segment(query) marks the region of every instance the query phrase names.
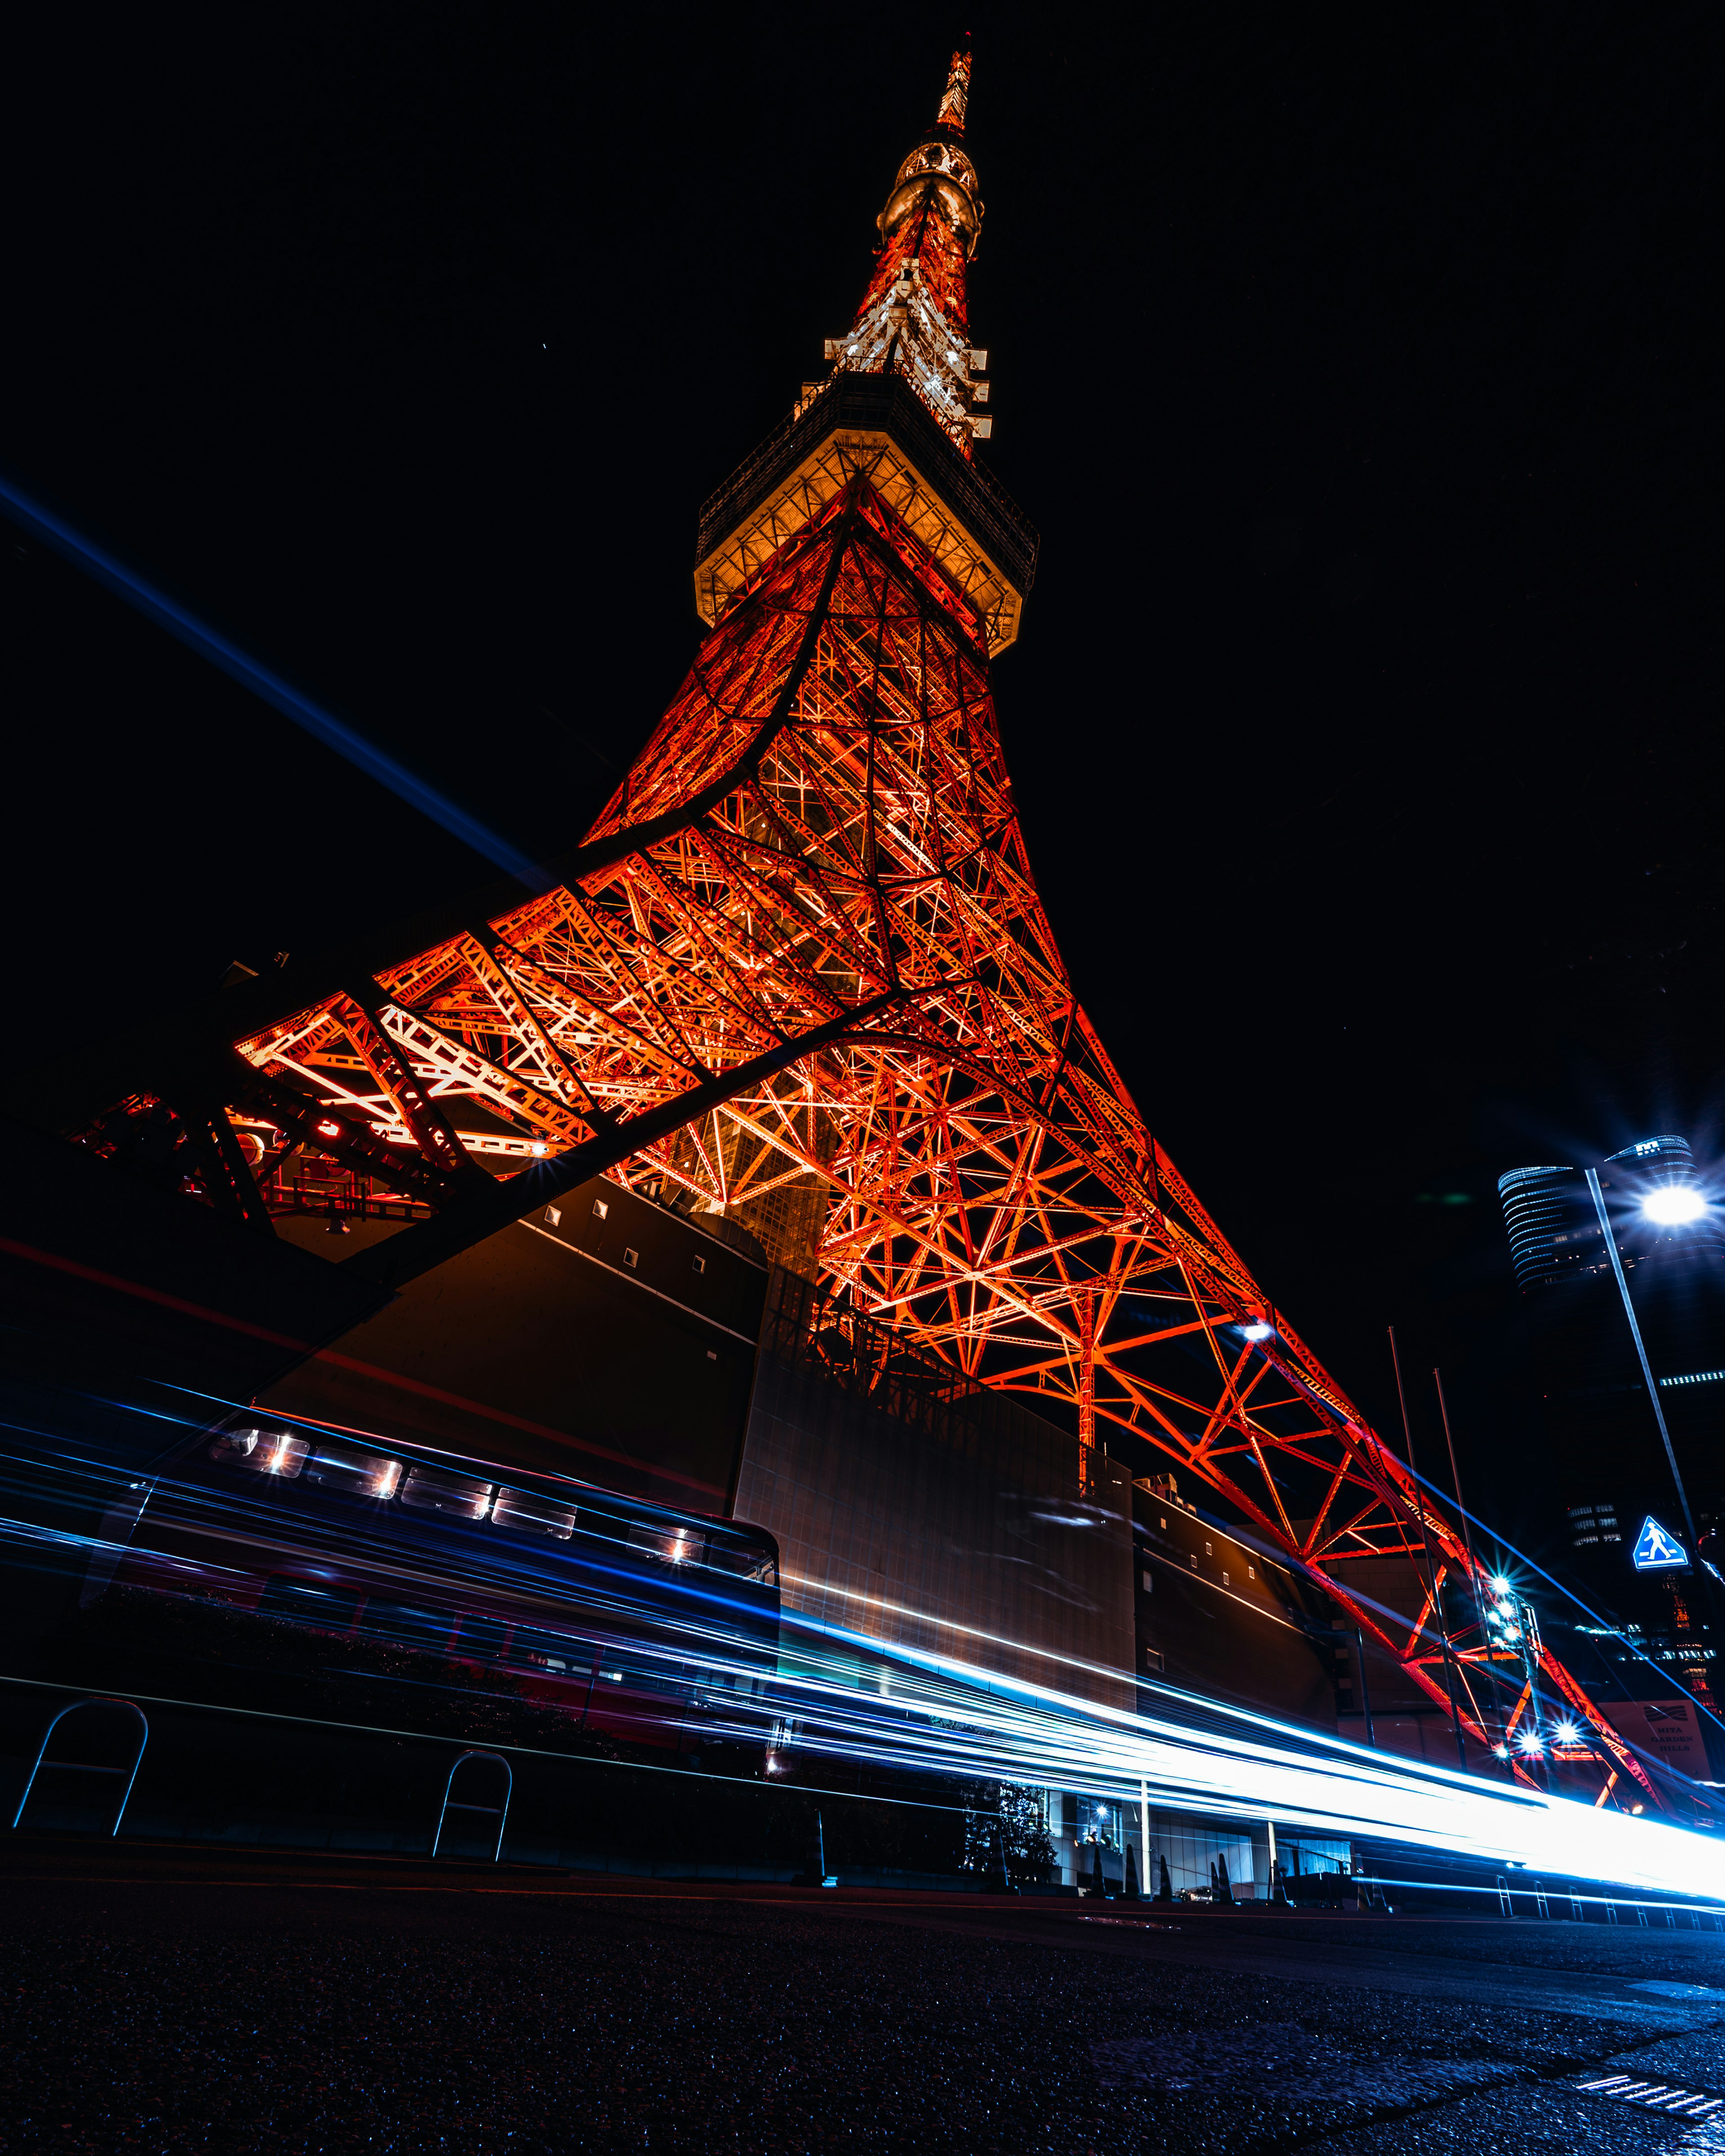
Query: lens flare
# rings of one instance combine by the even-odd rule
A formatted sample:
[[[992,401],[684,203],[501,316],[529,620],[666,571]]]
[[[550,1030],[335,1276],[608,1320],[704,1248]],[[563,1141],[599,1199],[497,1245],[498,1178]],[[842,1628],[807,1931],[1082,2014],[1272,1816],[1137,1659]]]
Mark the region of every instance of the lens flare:
[[[1699,1218],[1706,1209],[1706,1202],[1702,1194],[1692,1185],[1671,1185],[1650,1192],[1642,1200],[1642,1211],[1649,1219],[1661,1225],[1684,1224]]]

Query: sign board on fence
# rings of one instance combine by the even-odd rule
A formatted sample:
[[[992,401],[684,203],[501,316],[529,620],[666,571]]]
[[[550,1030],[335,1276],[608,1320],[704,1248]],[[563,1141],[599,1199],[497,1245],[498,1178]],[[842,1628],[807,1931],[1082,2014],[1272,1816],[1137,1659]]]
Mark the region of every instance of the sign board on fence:
[[[1661,1701],[1602,1704],[1601,1711],[1620,1734],[1639,1750],[1692,1778],[1705,1779],[1712,1774],[1695,1707],[1689,1701],[1679,1698]]]

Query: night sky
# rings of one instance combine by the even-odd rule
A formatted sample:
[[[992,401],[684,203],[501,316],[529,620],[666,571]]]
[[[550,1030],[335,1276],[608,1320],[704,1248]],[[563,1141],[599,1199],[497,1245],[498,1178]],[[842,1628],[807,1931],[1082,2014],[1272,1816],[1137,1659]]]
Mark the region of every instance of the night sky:
[[[1044,535],[1024,637],[997,669],[999,714],[1044,895],[1080,991],[1149,1121],[1277,1302],[1374,1417],[1394,1416],[1384,1327],[1397,1323],[1411,1369],[1449,1367],[1475,1507],[1522,1507],[1514,1299],[1493,1184],[1506,1166],[1595,1156],[1663,1129],[1719,1152],[1722,900],[1712,371],[1720,20],[1713,8],[1646,5],[1394,10],[978,10],[970,139],[988,212],[971,287],[973,341],[990,352],[996,437],[983,454]],[[777,422],[857,304],[895,166],[932,117],[956,29],[927,11],[495,9],[424,4],[173,21],[110,16],[18,33],[7,92],[9,326],[0,344],[0,464],[532,853],[575,839],[655,723],[697,643],[690,579],[697,505]],[[212,984],[233,957],[302,950],[491,873],[476,857],[42,550],[0,528],[0,690],[8,718],[11,1057],[23,1064]]]

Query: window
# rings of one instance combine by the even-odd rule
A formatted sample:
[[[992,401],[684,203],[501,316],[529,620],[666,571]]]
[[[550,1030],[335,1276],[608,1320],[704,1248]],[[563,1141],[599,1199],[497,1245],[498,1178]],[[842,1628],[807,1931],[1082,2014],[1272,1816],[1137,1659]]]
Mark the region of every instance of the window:
[[[504,1488],[499,1491],[490,1512],[495,1524],[550,1535],[566,1541],[572,1537],[578,1513],[574,1507],[559,1505],[536,1495]]]
[[[296,1477],[300,1472],[309,1448],[308,1440],[286,1433],[267,1435],[255,1457],[255,1462],[264,1472],[286,1479]]]
[[[643,1524],[630,1527],[626,1541],[631,1552],[663,1563],[677,1566],[700,1564],[705,1554],[705,1537],[699,1529],[675,1523]]]
[[[595,1199],[593,1209],[593,1217],[603,1221],[608,1218],[608,1208],[607,1201],[601,1199]]]
[[[1231,1584],[1230,1577],[1228,1570],[1224,1568],[1222,1573],[1222,1583],[1225,1588]]]
[[[411,1469],[401,1490],[401,1502],[408,1508],[425,1509],[474,1520],[482,1518],[489,1507],[493,1485],[415,1466]]]
[[[303,1470],[305,1480],[364,1497],[386,1499],[394,1496],[403,1473],[400,1463],[388,1457],[321,1444],[308,1454]]]
[[[706,1352],[706,1359],[716,1362],[718,1358],[716,1351],[709,1348]]]
[[[216,1457],[242,1463],[258,1471],[273,1474],[290,1479],[300,1475],[309,1446],[308,1440],[287,1432],[244,1429],[230,1431],[218,1440],[213,1451]]]
[[[706,1269],[706,1260],[704,1255],[696,1254],[692,1260],[692,1271],[697,1275],[703,1275]]]
[[[562,1215],[561,1209],[554,1205],[547,1207],[543,1216],[546,1222],[552,1227],[560,1225]]]
[[[1255,1567],[1249,1564],[1248,1568],[1248,1578],[1251,1580],[1255,1580]]]
[[[710,1568],[774,1588],[778,1584],[776,1563],[770,1553],[757,1546],[740,1543],[730,1544],[710,1539],[705,1562]]]
[[[1153,1573],[1147,1569],[1143,1569],[1141,1573],[1142,1591],[1147,1594],[1153,1590]]]
[[[1157,1672],[1162,1672],[1165,1667],[1163,1653],[1156,1648],[1147,1646],[1144,1650],[1146,1668]]]
[[[1159,1517],[1158,1523],[1160,1530],[1166,1531],[1168,1523],[1165,1517]]]
[[[1211,1543],[1206,1541],[1204,1544],[1204,1553],[1206,1557],[1211,1556],[1213,1553]]]
[[[626,1247],[623,1252],[625,1265],[631,1269],[638,1269],[639,1255],[637,1250]]]
[[[1199,1560],[1196,1553],[1189,1553],[1189,1562],[1192,1568],[1197,1568]]]

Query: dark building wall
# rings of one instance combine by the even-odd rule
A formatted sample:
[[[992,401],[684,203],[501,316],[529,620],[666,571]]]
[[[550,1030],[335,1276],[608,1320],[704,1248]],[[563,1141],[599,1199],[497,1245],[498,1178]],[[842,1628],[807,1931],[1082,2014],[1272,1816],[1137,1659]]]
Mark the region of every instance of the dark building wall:
[[[908,1354],[888,1330],[831,1303],[792,1274],[775,1272],[737,1495],[736,1512],[774,1533],[782,1552],[784,1606],[884,1643],[933,1651],[1117,1707],[1131,1708],[1133,1657],[1129,1478],[1124,1467],[1101,1460],[1089,1487],[1080,1487],[1077,1440],[1010,1399],[973,1386],[945,1367]]]
[[[756,1522],[781,1542],[787,1606],[876,1640],[929,1650],[1127,1708],[1134,1703],[1130,1490],[1127,1469],[1100,1460],[1090,1488],[1080,1489],[1076,1440],[1025,1408],[908,1350],[891,1330],[840,1308],[793,1274],[768,1268],[703,1225],[599,1180],[410,1285],[388,1308],[259,1396],[258,1407],[542,1471]],[[336,1241],[320,1216],[285,1221],[283,1232],[323,1256]],[[394,1229],[392,1223],[356,1221],[337,1245],[343,1255]]]
[[[538,1470],[572,1475],[633,1494],[716,1513],[727,1510],[746,1419],[768,1274],[765,1265],[689,1219],[601,1180],[583,1186],[531,1221],[516,1224],[408,1286],[385,1310],[259,1395],[258,1406]],[[282,1232],[326,1253],[332,1240],[321,1219],[286,1220]],[[344,1254],[392,1229],[392,1224],[360,1221],[339,1245]]]
[[[1343,1702],[1333,1650],[1332,1605],[1328,1598],[1291,1571],[1203,1519],[1179,1498],[1171,1477],[1140,1481],[1133,1490],[1135,1618],[1139,1676],[1332,1731]],[[1141,1710],[1154,1712],[1156,1693],[1147,1684],[1141,1693]]]

